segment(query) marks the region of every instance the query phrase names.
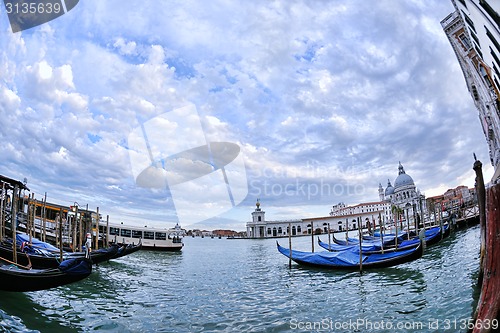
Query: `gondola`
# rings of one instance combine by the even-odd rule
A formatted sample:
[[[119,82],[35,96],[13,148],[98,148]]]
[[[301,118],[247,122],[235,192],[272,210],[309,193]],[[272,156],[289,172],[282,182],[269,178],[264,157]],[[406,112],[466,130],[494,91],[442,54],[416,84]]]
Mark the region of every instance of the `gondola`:
[[[383,248],[378,244],[366,244],[362,243],[362,248],[361,250],[363,254],[369,254],[384,253],[390,251],[401,251],[410,249],[414,248],[419,245],[420,241],[418,237],[411,240],[402,241],[400,245],[398,242],[398,247],[392,246],[384,246]],[[323,248],[329,251],[334,252],[350,251],[359,254],[359,244],[347,245],[340,245],[335,243],[329,244],[322,242],[318,237],[318,244]]]
[[[443,226],[444,230],[441,236],[441,228],[438,226],[430,228],[425,230],[425,236],[426,246],[435,244],[441,240],[449,235],[450,231],[448,225]],[[340,245],[336,243],[327,244],[323,242],[318,238],[318,244],[323,248],[330,251],[335,251],[335,252],[348,250],[353,251],[359,253],[359,243],[355,244],[347,245]],[[382,248],[379,243],[375,244],[367,242],[362,242],[362,252],[365,254],[380,253],[382,252]],[[404,240],[398,243],[397,250],[404,250],[412,248],[418,246],[419,242],[420,242],[419,237],[414,237],[409,240]],[[390,246],[384,246],[384,251],[395,250],[395,244],[394,244]]]
[[[28,259],[25,253],[29,254],[29,257],[33,268],[41,269],[50,268],[58,268],[61,262],[60,253],[33,247],[29,245],[24,245],[22,249],[20,243],[17,249],[17,261],[20,265],[27,266],[29,263]],[[91,251],[90,256],[92,263],[97,264],[111,259],[118,251],[118,245],[112,245],[108,248],[95,250]],[[12,240],[6,241],[0,244],[0,257],[12,261],[14,256],[12,246]],[[63,252],[62,260],[85,257],[85,252]]]
[[[91,274],[92,270],[92,262],[88,259],[83,257],[66,260],[59,264],[57,268],[41,269],[32,269],[15,264],[0,257],[0,290],[5,291],[19,292],[36,291],[57,287],[82,280]]]
[[[328,252],[330,251],[316,252],[306,252],[291,250],[291,259],[295,262],[301,265],[340,270],[360,270],[360,258],[359,254],[352,251]],[[411,249],[406,250],[372,254],[367,255],[363,254],[361,258],[362,269],[384,268],[398,265],[404,263],[414,261],[422,256],[425,248],[425,242],[422,238],[418,246]],[[290,259],[290,250],[280,246],[277,241],[278,251]]]
[[[332,234],[332,238],[333,242],[339,245],[354,245],[354,244],[358,245],[359,243],[359,239],[353,238],[347,238],[347,240],[343,240],[335,238],[335,234]],[[395,244],[395,237],[393,236],[383,237],[383,242],[384,248]],[[363,243],[381,246],[382,242],[380,239],[379,240],[365,241],[367,240],[361,242]],[[399,244],[402,240],[398,235],[398,242]]]
[[[140,243],[136,245],[132,244],[119,244],[117,253],[112,257],[109,259],[117,259],[135,252],[140,250],[142,247],[142,243]]]

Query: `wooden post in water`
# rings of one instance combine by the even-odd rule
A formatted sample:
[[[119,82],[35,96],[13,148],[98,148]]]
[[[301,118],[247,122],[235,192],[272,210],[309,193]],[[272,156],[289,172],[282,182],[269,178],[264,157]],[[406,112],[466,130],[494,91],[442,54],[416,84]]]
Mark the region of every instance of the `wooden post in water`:
[[[291,231],[291,222],[289,222],[289,238],[289,266],[290,270],[292,266],[292,248]]]
[[[17,242],[16,238],[17,230],[16,232],[17,224],[17,215],[18,195],[18,191],[20,192],[18,185],[15,185],[13,192],[13,196],[11,214],[11,226],[13,245],[13,260],[17,265]]]
[[[398,247],[398,224],[399,223],[395,222],[395,247],[396,251]]]
[[[31,244],[31,195],[28,195],[27,200],[27,206],[25,224],[25,234],[29,236],[28,237]],[[24,202],[24,197],[23,200]]]
[[[46,239],[46,208],[47,192],[45,192],[44,197],[43,205],[42,210],[42,228],[43,234],[42,239],[45,243]]]
[[[64,209],[60,208],[59,217],[59,240],[60,258],[60,262],[64,261],[63,260],[63,242],[62,238],[63,222],[63,210]]]
[[[477,159],[475,153],[474,155],[475,161],[473,165],[473,169],[476,173],[475,184],[476,191],[479,211],[480,231],[480,276],[479,281],[483,281],[482,276],[483,278],[484,270],[483,263],[486,252],[486,229],[487,225],[486,220],[486,194],[483,175],[482,170],[482,163]]]
[[[82,219],[80,215],[79,223],[77,224],[79,225],[78,228],[78,251],[81,252],[82,250],[82,245],[84,242],[86,236],[84,230]],[[76,234],[75,237],[76,239]],[[81,215],[81,212],[80,214]]]
[[[106,248],[109,247],[109,215],[107,215],[106,224]]]
[[[409,214],[408,207],[406,210],[407,229],[407,240],[411,239],[410,238],[410,227]]]
[[[35,238],[36,236],[36,222],[35,224],[36,217],[36,213],[38,200],[36,199],[34,199],[33,202],[33,209],[32,214],[33,212],[32,220],[33,224],[32,225],[32,231]]]
[[[416,213],[416,204],[413,204],[412,206],[414,222],[416,235],[420,234],[419,233],[418,228],[418,223]]]
[[[346,236],[345,234],[346,239],[346,243],[347,245],[349,244],[348,241],[348,232],[349,228],[348,223],[348,218],[346,218]]]
[[[32,193],[31,198],[28,205],[28,220],[29,224],[27,225],[29,237],[29,243],[32,243],[32,237],[36,237],[35,232],[35,217],[36,203],[34,197],[35,193]]]
[[[329,250],[331,250],[331,244],[330,229],[330,223],[328,223],[328,240]]]
[[[82,241],[78,242],[78,237],[79,235],[77,233],[78,223],[78,219],[79,209],[78,205],[75,205],[73,218],[72,233],[72,249],[74,253],[78,247],[81,246],[81,242]],[[80,247],[77,251],[81,251]],[[81,235],[80,238],[81,240]]]
[[[79,243],[79,251],[82,251],[82,244],[84,244],[86,235],[85,234],[83,231],[83,227],[84,223],[83,218],[83,211],[80,211],[80,215],[78,219],[79,229],[78,239]]]
[[[100,215],[99,214],[99,207],[97,207],[97,212],[96,225],[96,229],[95,244],[94,248],[97,249],[98,249],[99,230]],[[93,234],[92,232],[91,235]]]
[[[381,213],[379,211],[379,225],[380,233],[379,231],[381,243],[381,252],[384,253],[383,239],[382,224]]]
[[[361,226],[361,217],[357,217],[358,234],[359,242],[359,265],[361,275],[362,273],[362,262],[363,258],[362,249],[362,245]]]
[[[314,254],[314,231],[313,222],[311,219],[311,234],[312,244],[311,242],[312,247],[312,251]]]
[[[2,190],[0,200],[0,241],[2,241],[4,237],[5,233],[5,205],[6,195],[5,184],[6,183],[2,182]]]

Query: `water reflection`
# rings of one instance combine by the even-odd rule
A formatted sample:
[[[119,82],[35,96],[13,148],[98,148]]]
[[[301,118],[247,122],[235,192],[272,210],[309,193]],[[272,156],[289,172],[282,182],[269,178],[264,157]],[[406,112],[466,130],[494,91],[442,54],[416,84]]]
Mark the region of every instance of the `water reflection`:
[[[287,259],[277,252],[274,240],[228,240],[191,239],[181,254],[176,254],[141,251],[111,263],[100,265],[88,279],[71,285],[46,291],[21,294],[1,293],[0,308],[5,311],[2,329],[8,325],[18,325],[18,329],[27,331],[31,328],[54,331],[87,331],[92,330],[118,332],[157,331],[162,332],[241,331],[270,332],[290,331],[291,320],[308,321],[332,320],[341,321],[361,319],[373,321],[401,321],[416,320],[427,321],[433,318],[469,318],[472,306],[472,286],[477,274],[477,231],[471,229],[464,233],[458,233],[446,243],[429,249],[420,260],[400,266],[362,272],[336,271],[303,267],[295,264],[289,269]],[[309,240],[299,240],[295,246],[310,247]]]

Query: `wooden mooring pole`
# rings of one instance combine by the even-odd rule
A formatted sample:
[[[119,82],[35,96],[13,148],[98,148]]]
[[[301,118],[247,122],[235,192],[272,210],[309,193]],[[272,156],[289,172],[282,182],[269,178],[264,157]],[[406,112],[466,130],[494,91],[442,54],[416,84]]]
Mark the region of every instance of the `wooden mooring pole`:
[[[312,251],[314,254],[314,232],[313,221],[311,221],[311,234],[312,244],[311,242],[312,247]]]
[[[64,261],[63,260],[63,241],[62,237],[63,223],[63,210],[64,209],[60,208],[59,217],[59,239],[60,257],[60,262]]]
[[[45,192],[44,197],[43,205],[42,210],[42,241],[46,242],[46,208],[47,192]]]
[[[13,245],[13,260],[17,265],[17,245],[16,236],[17,230],[16,232],[17,224],[17,214],[18,196],[18,192],[20,192],[18,185],[16,184],[14,188],[13,195],[12,205],[11,216],[11,226]]]
[[[473,165],[473,170],[476,172],[475,185],[477,196],[479,210],[480,230],[480,263],[479,282],[481,285],[484,271],[483,263],[485,255],[486,241],[486,194],[483,175],[482,170],[482,163],[478,160],[474,154],[475,161]]]
[[[5,184],[6,183],[2,182],[2,190],[0,200],[0,241],[2,241],[4,237],[5,233],[5,210],[4,212],[5,207],[6,193],[5,188]]]
[[[292,247],[291,230],[291,222],[289,222],[289,231],[290,229],[289,236],[289,265],[290,270],[292,266]]]
[[[363,258],[362,249],[362,245],[361,226],[361,217],[357,217],[358,234],[359,242],[359,265],[361,275],[362,273],[362,264]]]
[[[331,250],[331,244],[330,229],[331,231],[330,227],[330,223],[328,223],[328,240],[329,250]]]
[[[77,230],[78,224],[78,217],[79,209],[78,205],[75,205],[75,209],[74,214],[72,219],[73,223],[72,228],[72,236],[71,234],[72,242],[72,248],[73,252],[75,252],[78,246],[78,251],[81,251],[81,240],[79,243],[78,238]]]
[[[96,226],[96,234],[94,242],[95,242],[94,248],[97,249],[98,249],[99,231],[100,216],[99,211],[99,207],[97,207],[97,211]],[[92,233],[91,234],[92,236]]]
[[[109,246],[109,215],[107,215],[106,224],[106,245],[105,245],[107,249]]]
[[[378,215],[379,223],[380,234],[381,246],[381,252],[384,253],[383,238],[382,221],[381,217],[381,213],[379,211],[379,217]]]
[[[82,250],[82,244],[85,242],[86,236],[84,232],[82,218],[80,215],[80,218],[78,220],[78,226],[79,224],[78,231],[78,241],[77,239],[78,245],[78,251],[81,252]],[[87,206],[87,210],[88,212],[88,208]],[[75,237],[76,239],[76,234]],[[80,214],[81,216],[81,213]]]

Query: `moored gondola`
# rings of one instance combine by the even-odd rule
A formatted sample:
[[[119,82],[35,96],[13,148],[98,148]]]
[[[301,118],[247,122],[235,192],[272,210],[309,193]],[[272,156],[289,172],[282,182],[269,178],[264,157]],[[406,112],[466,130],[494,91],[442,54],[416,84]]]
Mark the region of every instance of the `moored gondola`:
[[[15,264],[5,259],[0,258],[0,290],[5,291],[23,292],[43,290],[57,287],[82,280],[91,274],[92,270],[92,262],[88,259],[83,257],[66,260],[59,264],[57,268],[39,269],[32,269],[28,267]]]
[[[436,244],[436,243],[450,235],[450,227],[447,224],[443,226],[443,231],[441,231],[441,227],[437,226],[425,230],[425,241],[427,246]],[[335,252],[349,250],[359,253],[359,243],[355,244],[353,243],[349,245],[340,245],[334,242],[334,243],[329,244],[322,242],[318,237],[318,244],[323,248],[327,250]],[[362,242],[362,251],[364,254],[381,253],[383,252],[379,241],[378,243],[368,242]],[[406,250],[417,246],[420,242],[419,237],[414,237],[410,239],[398,242],[397,250]],[[395,244],[389,244],[384,244],[383,251],[395,250]]]
[[[119,244],[117,253],[112,257],[109,259],[117,259],[138,251],[142,248],[142,243],[138,243],[140,244]]]
[[[24,245],[22,249],[19,245],[17,248],[17,258],[16,262],[21,265],[26,266],[31,262],[33,268],[41,269],[50,268],[58,268],[61,262],[61,256],[59,252],[45,251],[38,249],[35,250],[28,245]],[[115,256],[118,251],[118,245],[112,245],[108,248],[95,250],[90,252],[90,258],[93,264],[97,264],[108,260]],[[0,244],[0,257],[11,261],[15,261],[11,242],[5,242]],[[77,258],[85,258],[85,252],[63,252],[62,256],[62,260]],[[28,258],[26,254],[30,255],[28,260]]]
[[[277,243],[278,251],[295,262],[301,265],[326,268],[340,270],[360,270],[360,254],[352,251],[328,252],[330,251],[316,252],[305,252],[284,248]],[[419,245],[411,249],[399,251],[389,251],[384,253],[366,254],[362,254],[361,259],[362,269],[382,268],[394,266],[415,260],[422,256],[425,248],[425,241],[421,239]]]

